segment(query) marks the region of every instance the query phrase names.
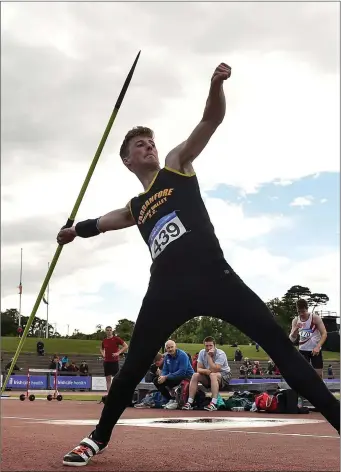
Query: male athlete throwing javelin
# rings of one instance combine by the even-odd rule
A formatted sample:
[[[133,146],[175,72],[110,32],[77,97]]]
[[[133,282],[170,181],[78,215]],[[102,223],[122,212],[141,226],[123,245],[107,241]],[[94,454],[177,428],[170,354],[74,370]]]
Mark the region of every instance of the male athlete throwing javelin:
[[[126,207],[115,210],[99,218],[78,222],[75,227],[60,230],[57,239],[59,244],[70,243],[77,236],[85,238],[136,225],[149,248],[152,259],[150,282],[136,324],[130,344],[127,358],[120,372],[115,376],[98,424],[93,432],[64,457],[63,464],[71,466],[86,465],[93,456],[102,452],[107,446],[113,430],[136,386],[147,371],[160,347],[178,327],[197,315],[213,315],[234,325],[252,339],[259,343],[273,360],[290,386],[313,404],[338,431],[340,423],[340,405],[314,370],[298,352],[261,299],[242,281],[225,260],[201,196],[197,178],[192,165],[223,120],[225,113],[225,98],[222,84],[231,76],[231,68],[222,62],[215,70],[211,81],[209,94],[202,119],[187,140],[176,147],[166,156],[165,167],[161,168],[152,130],[138,126],[127,133],[120,150],[121,158],[126,167],[137,176],[144,188],[144,192],[130,201]],[[147,332],[149,343],[144,341]]]

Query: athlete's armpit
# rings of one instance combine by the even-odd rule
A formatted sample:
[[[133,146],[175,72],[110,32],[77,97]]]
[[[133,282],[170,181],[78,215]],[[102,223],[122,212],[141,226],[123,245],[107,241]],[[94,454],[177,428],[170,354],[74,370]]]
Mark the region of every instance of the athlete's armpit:
[[[98,229],[102,232],[117,230],[127,228],[135,225],[135,221],[128,206],[112,211],[103,216],[99,218],[98,223]]]

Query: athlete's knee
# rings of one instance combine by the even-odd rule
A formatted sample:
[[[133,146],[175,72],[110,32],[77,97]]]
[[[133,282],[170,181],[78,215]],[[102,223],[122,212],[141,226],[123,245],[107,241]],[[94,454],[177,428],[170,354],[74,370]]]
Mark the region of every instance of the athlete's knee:
[[[212,382],[213,381],[219,381],[220,379],[221,374],[219,373],[217,373],[211,372],[209,376]]]

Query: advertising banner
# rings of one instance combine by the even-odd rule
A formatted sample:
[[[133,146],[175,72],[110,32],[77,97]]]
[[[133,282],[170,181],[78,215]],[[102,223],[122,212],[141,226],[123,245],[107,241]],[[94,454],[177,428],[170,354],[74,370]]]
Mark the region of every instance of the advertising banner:
[[[27,375],[12,375],[9,379],[7,387],[11,389],[15,389],[26,390],[27,386]],[[30,375],[30,384],[29,388],[34,390],[43,389],[47,389],[47,377],[43,375]]]
[[[57,379],[57,388],[60,389],[91,389],[91,376],[58,376]],[[50,387],[54,389],[54,376],[50,376]]]

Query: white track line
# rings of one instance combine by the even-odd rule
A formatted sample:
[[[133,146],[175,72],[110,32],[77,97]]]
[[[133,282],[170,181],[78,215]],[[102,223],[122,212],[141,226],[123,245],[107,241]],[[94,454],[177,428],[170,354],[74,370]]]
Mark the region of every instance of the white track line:
[[[215,432],[242,433],[246,434],[269,435],[283,436],[296,437],[304,437],[319,438],[332,439],[336,439],[340,440],[340,436],[322,435],[307,434],[297,433],[289,433],[267,432],[262,432],[261,430],[255,431],[238,430],[222,429],[214,429],[209,432]],[[43,421],[59,421],[57,420],[53,420],[46,418],[38,418],[20,417],[10,416],[8,417],[2,417],[2,419],[11,419],[28,420],[33,423]],[[208,432],[205,430],[196,430],[199,432]]]
[[[211,432],[219,432],[240,433],[248,434],[267,435],[287,436],[300,437],[305,437],[320,438],[337,439],[341,440],[339,436],[321,435],[306,434],[296,433],[287,433],[267,432],[263,432],[259,430],[257,431],[234,430],[225,429],[213,429],[215,430],[211,430]]]

